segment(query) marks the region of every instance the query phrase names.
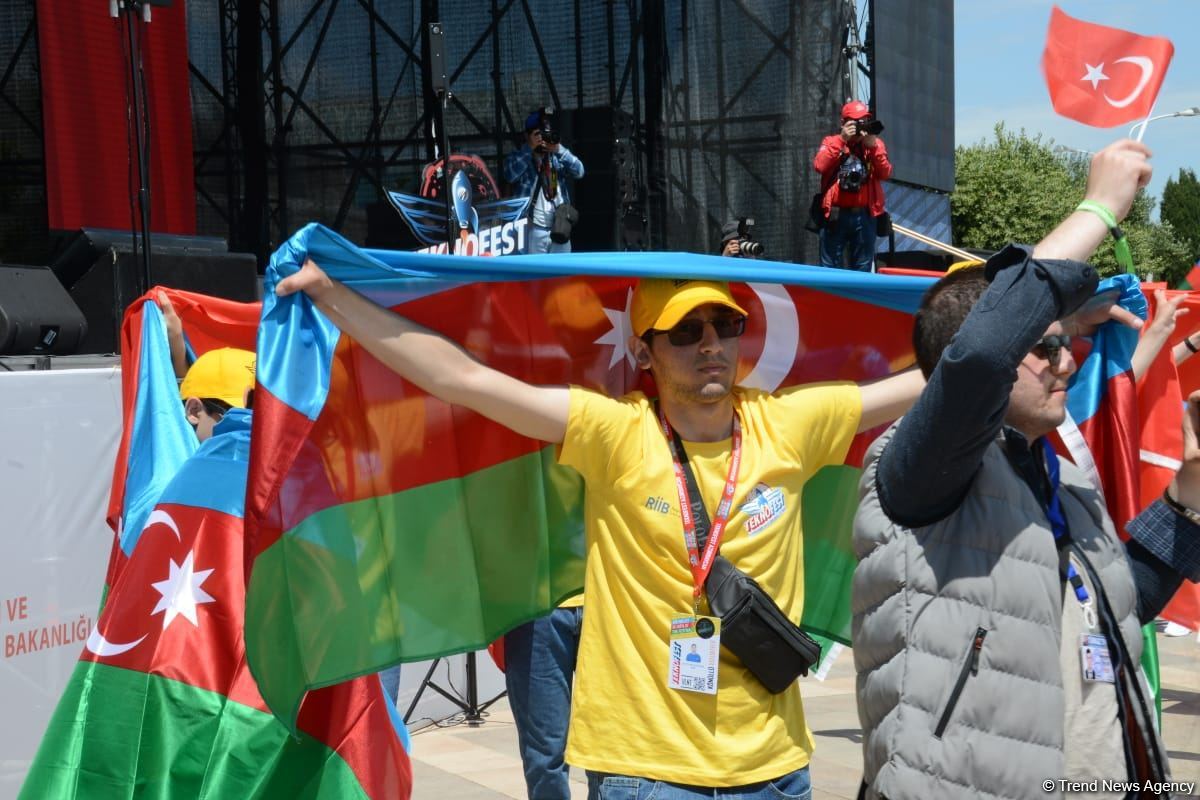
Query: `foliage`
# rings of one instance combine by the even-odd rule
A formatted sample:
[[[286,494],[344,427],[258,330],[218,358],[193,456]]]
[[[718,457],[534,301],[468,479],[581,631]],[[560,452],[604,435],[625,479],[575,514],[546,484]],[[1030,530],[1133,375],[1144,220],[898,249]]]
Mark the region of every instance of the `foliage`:
[[[953,240],[962,247],[995,250],[1010,242],[1035,243],[1046,235],[1074,209],[1083,198],[1089,161],[1072,151],[1055,147],[1053,140],[1006,130],[1002,122],[995,126],[995,140],[956,148],[956,186],[951,198]],[[1138,275],[1176,283],[1190,270],[1189,248],[1168,223],[1158,224],[1149,219],[1156,202],[1144,191],[1140,191],[1122,227],[1128,235]],[[1119,272],[1111,246],[1104,244],[1093,257],[1092,262],[1104,276]]]
[[[1190,257],[1193,262],[1200,259],[1200,181],[1193,170],[1184,168],[1179,171],[1178,179],[1170,178],[1164,188],[1162,201],[1161,214],[1162,219],[1173,227],[1178,237],[1187,243]]]

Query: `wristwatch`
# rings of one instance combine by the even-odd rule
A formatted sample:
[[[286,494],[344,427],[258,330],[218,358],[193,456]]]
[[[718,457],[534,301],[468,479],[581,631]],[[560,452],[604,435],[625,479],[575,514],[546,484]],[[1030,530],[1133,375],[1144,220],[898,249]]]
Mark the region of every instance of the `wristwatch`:
[[[1194,524],[1200,525],[1200,513],[1190,508],[1183,505],[1169,495],[1169,488],[1164,491],[1162,498],[1164,502],[1172,511],[1185,518]]]

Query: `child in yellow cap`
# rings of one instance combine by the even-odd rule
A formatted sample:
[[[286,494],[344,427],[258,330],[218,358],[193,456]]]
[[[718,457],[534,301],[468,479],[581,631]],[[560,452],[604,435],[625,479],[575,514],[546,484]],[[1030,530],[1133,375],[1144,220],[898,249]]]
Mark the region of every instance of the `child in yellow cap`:
[[[212,436],[213,428],[230,408],[249,408],[249,398],[255,382],[255,353],[235,348],[219,348],[203,354],[191,365],[179,388],[188,421],[195,429],[201,443]]]

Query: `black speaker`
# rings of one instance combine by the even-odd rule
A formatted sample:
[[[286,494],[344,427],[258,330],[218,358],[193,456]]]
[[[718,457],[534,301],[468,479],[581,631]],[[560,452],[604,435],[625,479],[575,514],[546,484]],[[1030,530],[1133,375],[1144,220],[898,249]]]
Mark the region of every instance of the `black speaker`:
[[[87,320],[87,334],[77,352],[90,354],[117,352],[120,324],[127,306],[139,297],[139,277],[142,269],[141,254],[134,255],[129,231],[84,229],[53,259],[51,267],[65,286]],[[191,291],[242,302],[258,300],[259,284],[255,255],[246,253],[229,253],[223,238],[155,235],[152,239],[151,284]]]
[[[640,181],[642,155],[635,136],[632,117],[624,111],[610,107],[593,107],[561,112],[559,118],[562,140],[584,163],[585,176],[573,186],[571,200],[580,213],[580,220],[572,233],[572,250],[577,251],[606,251],[640,249],[644,246],[644,236],[629,236],[636,228],[631,219],[644,220],[644,199]]]
[[[0,265],[0,355],[26,355],[31,354],[62,355],[76,353],[81,342],[86,336],[88,328],[83,314],[56,277],[48,267]]]

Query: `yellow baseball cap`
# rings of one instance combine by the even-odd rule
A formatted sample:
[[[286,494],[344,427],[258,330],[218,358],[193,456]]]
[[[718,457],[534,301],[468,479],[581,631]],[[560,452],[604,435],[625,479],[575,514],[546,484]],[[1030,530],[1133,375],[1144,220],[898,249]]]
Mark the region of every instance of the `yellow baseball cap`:
[[[946,275],[961,269],[982,266],[985,262],[982,260],[975,259],[971,260],[961,260],[953,263],[946,269]]]
[[[235,348],[220,348],[204,353],[190,367],[179,388],[181,398],[185,400],[192,397],[220,399],[234,407],[245,407],[245,390],[254,386],[256,361],[255,353]]]
[[[722,305],[748,316],[747,312],[734,301],[727,282],[693,280],[653,279],[640,279],[634,292],[630,313],[634,336],[641,337],[648,329],[666,330],[675,326],[691,311],[699,306],[711,303]]]

